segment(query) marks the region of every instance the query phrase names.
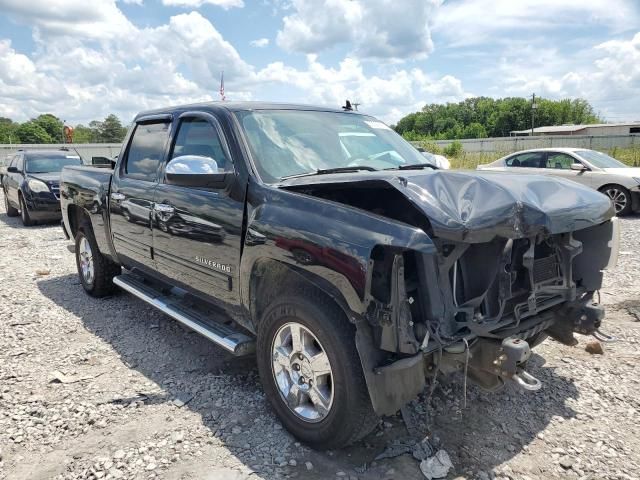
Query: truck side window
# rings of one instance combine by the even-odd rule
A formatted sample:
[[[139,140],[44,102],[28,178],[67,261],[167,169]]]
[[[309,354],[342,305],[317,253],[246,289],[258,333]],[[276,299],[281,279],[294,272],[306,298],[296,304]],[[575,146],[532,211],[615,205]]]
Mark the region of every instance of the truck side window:
[[[170,127],[169,123],[163,122],[161,123],[146,123],[137,125],[131,142],[124,167],[124,174],[133,178],[151,182],[155,182],[157,178],[157,173],[158,167],[164,156],[166,143],[168,139]]]
[[[208,121],[197,118],[187,118],[182,121],[179,128],[172,153],[170,158],[187,155],[193,155],[211,158],[217,163],[219,174],[233,170],[231,161],[227,158],[221,145],[220,139],[216,130]]]

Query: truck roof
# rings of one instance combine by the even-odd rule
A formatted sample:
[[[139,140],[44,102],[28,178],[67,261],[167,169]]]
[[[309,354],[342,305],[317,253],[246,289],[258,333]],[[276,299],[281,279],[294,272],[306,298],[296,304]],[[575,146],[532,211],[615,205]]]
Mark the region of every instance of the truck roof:
[[[348,111],[341,108],[335,108],[302,104],[252,101],[214,101],[210,102],[206,102],[174,106],[166,107],[144,111],[137,114],[135,118],[161,114],[167,114],[185,111],[195,109],[207,111],[219,111],[223,110],[230,111],[265,110],[297,110],[312,111],[335,112],[355,114],[361,114],[361,112],[353,111]]]

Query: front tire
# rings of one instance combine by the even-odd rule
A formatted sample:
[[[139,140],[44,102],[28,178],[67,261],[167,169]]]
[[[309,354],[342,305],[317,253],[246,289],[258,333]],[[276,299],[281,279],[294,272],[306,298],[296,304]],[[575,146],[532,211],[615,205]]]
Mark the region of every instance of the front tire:
[[[113,277],[120,274],[121,270],[120,266],[116,264],[100,253],[96,240],[90,228],[85,226],[80,228],[75,237],[75,252],[77,268],[81,283],[85,291],[90,295],[96,297],[103,297],[110,294],[114,291]]]
[[[631,212],[632,204],[632,199],[630,193],[626,188],[619,185],[608,185],[601,188],[599,191],[609,197],[613,204],[617,215],[622,216],[629,214]]]
[[[11,205],[8,199],[7,193],[8,192],[4,191],[4,200],[6,213],[8,217],[15,217],[19,215],[19,211]]]
[[[355,328],[345,317],[342,311],[331,300],[312,290],[306,290],[297,295],[276,299],[265,311],[259,328],[257,344],[257,359],[260,375],[266,395],[285,428],[300,440],[317,449],[337,449],[361,439],[374,428],[378,420],[373,410],[355,344]]]
[[[21,194],[19,195],[20,213],[22,222],[24,226],[31,226],[35,223],[31,218],[29,214],[28,209],[24,200],[23,196]]]

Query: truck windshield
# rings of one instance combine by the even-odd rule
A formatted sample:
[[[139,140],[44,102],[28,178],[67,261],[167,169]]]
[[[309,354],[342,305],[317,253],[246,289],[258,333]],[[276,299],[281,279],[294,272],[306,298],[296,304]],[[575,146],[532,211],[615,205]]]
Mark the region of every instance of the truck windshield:
[[[43,173],[60,172],[64,166],[81,165],[83,160],[77,155],[52,155],[48,156],[44,155],[35,155],[33,156],[28,156],[26,160],[26,167],[25,171],[28,173]]]
[[[425,159],[417,150],[386,125],[372,117],[352,113],[290,110],[260,110],[248,112],[240,112],[236,113],[243,128],[260,176],[266,183],[274,183],[283,178],[323,170],[347,167],[369,167],[377,170],[382,169],[397,168],[404,165],[424,163]]]

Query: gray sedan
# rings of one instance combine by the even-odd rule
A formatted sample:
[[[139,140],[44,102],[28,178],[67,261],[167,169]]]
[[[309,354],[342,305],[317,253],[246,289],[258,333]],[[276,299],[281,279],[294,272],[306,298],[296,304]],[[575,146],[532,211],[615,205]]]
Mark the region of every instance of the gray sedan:
[[[640,168],[630,167],[603,153],[594,150],[574,148],[544,148],[517,152],[501,158],[489,164],[479,165],[477,170],[484,170],[551,175],[560,176],[583,184],[598,190],[611,198],[618,215],[623,215],[640,210]]]

